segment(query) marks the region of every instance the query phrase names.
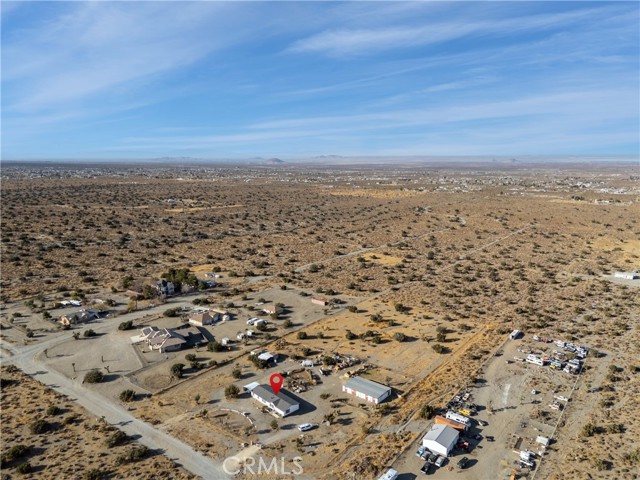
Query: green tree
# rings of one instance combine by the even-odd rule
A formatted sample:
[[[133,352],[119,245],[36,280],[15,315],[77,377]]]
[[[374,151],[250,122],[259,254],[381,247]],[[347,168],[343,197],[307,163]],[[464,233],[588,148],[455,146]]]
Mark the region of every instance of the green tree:
[[[16,467],[16,471],[21,474],[26,474],[31,472],[32,471],[32,467],[29,462],[26,462]]]
[[[30,448],[31,447],[21,444],[13,446],[6,451],[1,454],[0,458],[0,462],[3,464],[11,462],[25,455],[29,452]]]
[[[109,472],[105,472],[98,468],[95,468],[90,470],[86,472],[84,476],[84,480],[100,480],[104,479],[109,478]]]
[[[120,400],[124,402],[129,402],[134,400],[136,395],[135,391],[130,389],[126,389],[121,392],[119,396]]]
[[[336,360],[333,357],[329,356],[324,356],[323,359],[323,364],[327,366],[332,366],[336,364]]]
[[[130,320],[128,321],[127,321],[120,323],[118,329],[121,330],[129,330],[133,328],[133,322],[134,321]]]
[[[96,369],[93,369],[88,372],[85,375],[83,383],[89,383],[91,384],[96,383],[100,383],[104,379],[104,375],[100,370]]]
[[[442,345],[437,343],[433,345],[432,348],[435,352],[440,354],[445,353],[446,353],[447,349]]]
[[[435,415],[436,411],[435,407],[432,406],[432,405],[426,404],[420,408],[419,415],[419,417],[423,419],[430,419]]]
[[[211,352],[217,352],[221,351],[225,348],[224,347],[221,343],[215,341],[213,342],[209,342],[207,346],[207,350]]]
[[[106,445],[111,448],[116,446],[121,445],[129,441],[129,437],[122,431],[118,430],[111,435],[106,439]]]
[[[171,374],[174,378],[178,378],[178,379],[183,377],[183,371],[185,367],[186,366],[182,363],[177,363],[172,365],[170,370]]]
[[[590,437],[594,435],[597,431],[597,427],[593,424],[592,423],[588,423],[583,426],[583,427],[581,431],[581,435],[584,437]]]
[[[393,336],[394,340],[398,341],[399,342],[404,342],[407,338],[407,337],[404,333],[400,332],[396,332]]]
[[[52,405],[48,407],[46,411],[46,415],[51,416],[59,415],[62,411],[59,407],[55,405]]]
[[[240,389],[234,384],[230,384],[232,385],[228,385],[225,389],[225,397],[228,398],[237,398],[240,392]]]
[[[36,434],[44,433],[44,432],[48,430],[50,426],[48,422],[47,422],[43,419],[38,419],[30,424],[30,429],[31,433]]]

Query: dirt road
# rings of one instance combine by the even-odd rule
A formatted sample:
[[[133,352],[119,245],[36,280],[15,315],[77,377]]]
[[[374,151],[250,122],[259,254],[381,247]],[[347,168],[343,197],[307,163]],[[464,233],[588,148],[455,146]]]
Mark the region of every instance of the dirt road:
[[[151,449],[158,450],[191,472],[205,479],[215,480],[229,478],[221,464],[197,452],[191,447],[171,436],[136,418],[119,405],[82,385],[80,379],[72,380],[57,372],[38,359],[40,353],[65,340],[69,334],[61,334],[37,344],[20,347],[2,341],[2,364],[15,364],[27,374],[56,391],[67,396],[93,414],[106,420]],[[117,323],[109,322],[94,329],[100,331],[109,331],[117,328]],[[129,314],[118,318],[123,321],[131,314]]]

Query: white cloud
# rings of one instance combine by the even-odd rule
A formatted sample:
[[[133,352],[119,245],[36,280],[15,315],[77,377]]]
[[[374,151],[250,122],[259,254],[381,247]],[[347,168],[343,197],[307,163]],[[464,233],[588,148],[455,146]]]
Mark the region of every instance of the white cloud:
[[[344,28],[327,30],[294,42],[287,51],[297,53],[320,53],[335,57],[372,54],[382,51],[406,47],[430,45],[466,37],[474,34],[503,36],[535,30],[539,31],[577,22],[582,22],[598,18],[605,9],[590,9],[552,14],[544,14],[502,19],[483,19],[466,21],[453,19],[441,21],[434,21],[418,26],[404,24],[396,26],[370,29],[364,28]]]
[[[115,148],[126,151],[142,151],[155,148],[191,149],[232,148],[256,152],[267,145],[285,145],[289,151],[306,142],[309,148],[318,148],[318,142],[329,141],[343,152],[354,144],[385,144],[382,148],[371,146],[365,153],[396,154],[425,154],[437,152],[447,154],[498,153],[519,152],[552,153],[562,148],[566,151],[585,149],[634,141],[634,135],[626,127],[615,133],[602,128],[608,123],[636,117],[638,108],[628,100],[638,96],[637,92],[625,90],[565,92],[530,96],[508,100],[457,105],[445,105],[428,109],[408,109],[352,115],[295,118],[259,123],[238,129],[236,133],[220,135],[170,135],[130,138]]]
[[[11,82],[11,92],[5,100],[5,109],[18,113],[33,113],[72,102],[85,100],[103,93],[118,93],[118,88],[126,84],[140,85],[135,83],[161,73],[184,67],[237,40],[239,33],[231,31],[217,16],[232,7],[228,4],[213,2],[172,3],[168,2],[145,2],[139,3],[121,2],[78,2],[70,11],[50,21],[6,38],[3,47],[3,82]]]

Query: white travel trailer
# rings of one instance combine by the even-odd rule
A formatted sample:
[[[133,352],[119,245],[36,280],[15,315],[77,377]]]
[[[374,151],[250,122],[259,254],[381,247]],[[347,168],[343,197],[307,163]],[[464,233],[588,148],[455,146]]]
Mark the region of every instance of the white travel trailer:
[[[537,365],[543,366],[545,364],[544,363],[543,359],[532,354],[529,354],[526,359],[526,362],[531,363]]]
[[[457,413],[453,411],[448,411],[445,416],[448,419],[462,424],[466,426],[470,426],[471,420],[467,417],[461,414]]]

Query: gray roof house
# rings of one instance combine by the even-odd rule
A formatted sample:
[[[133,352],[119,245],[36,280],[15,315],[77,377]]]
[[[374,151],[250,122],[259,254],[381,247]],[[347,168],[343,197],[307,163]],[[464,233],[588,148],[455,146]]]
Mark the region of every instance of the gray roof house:
[[[392,391],[390,387],[372,381],[361,377],[351,377],[342,387],[342,391],[349,394],[354,395],[359,398],[372,403],[377,404],[385,400],[391,395]]]
[[[284,417],[298,410],[300,406],[299,402],[298,402],[282,390],[276,395],[270,387],[266,385],[259,385],[254,387],[250,391],[250,393],[253,398],[267,407],[282,417]]]
[[[459,437],[459,432],[455,429],[447,425],[439,424],[434,424],[423,438],[422,445],[432,452],[440,455],[447,456],[453,449]]]
[[[183,345],[187,343],[185,339],[180,335],[175,333],[174,329],[168,329],[164,328],[152,332],[146,339],[148,345],[150,350],[157,350],[161,353],[178,350],[182,348]]]

